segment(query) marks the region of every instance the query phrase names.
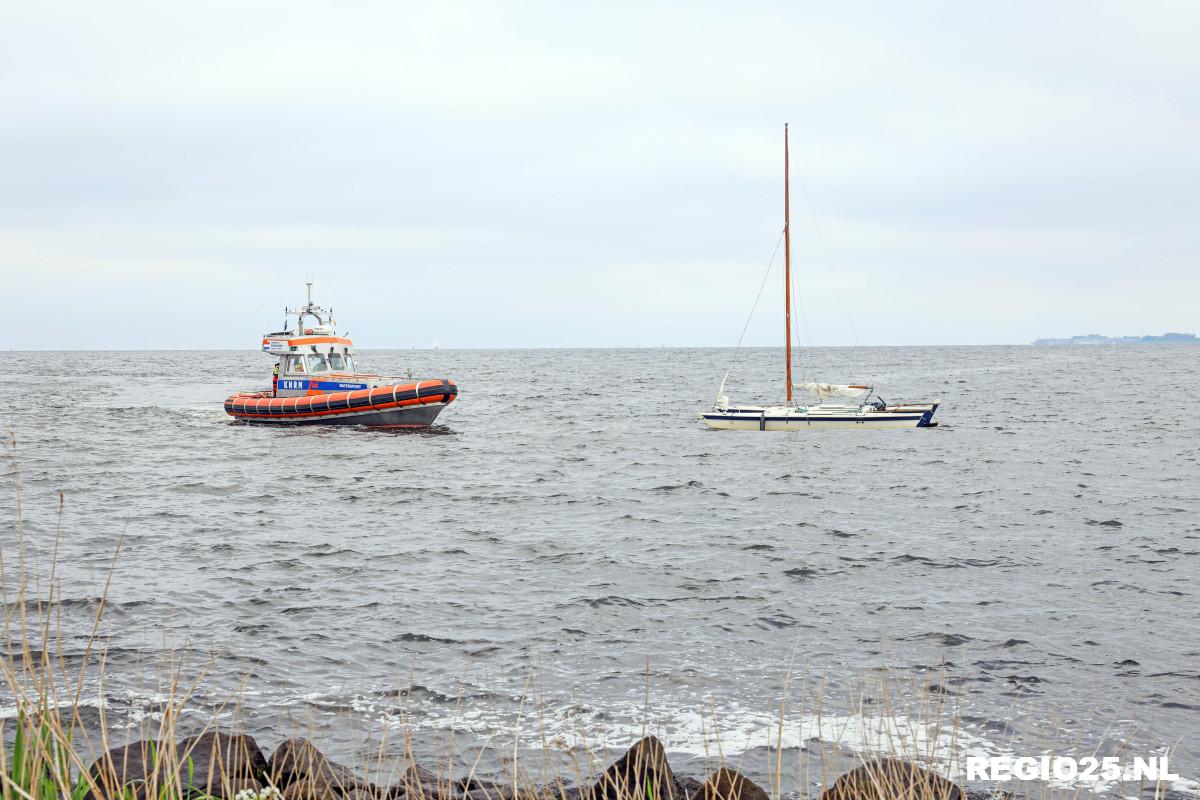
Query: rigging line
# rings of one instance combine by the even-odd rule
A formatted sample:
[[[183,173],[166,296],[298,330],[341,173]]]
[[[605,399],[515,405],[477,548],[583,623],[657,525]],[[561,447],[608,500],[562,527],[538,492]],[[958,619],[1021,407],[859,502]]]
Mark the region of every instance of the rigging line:
[[[813,346],[809,331],[806,310],[801,300],[805,294],[796,292],[796,285],[800,281],[793,281],[789,288],[791,295],[791,304],[797,311],[792,320],[792,327],[798,346],[795,356],[800,363],[802,382],[808,382],[808,360],[805,355],[805,350]]]
[[[771,272],[786,230],[782,228],[776,243],[750,313],[744,325],[731,359],[721,383],[722,390],[728,378],[741,346],[745,335],[752,320]]]
[[[793,328],[797,342],[801,345],[798,349],[801,355],[808,348],[813,346],[808,324],[806,309],[802,302],[803,293],[797,293],[796,288],[798,281],[794,281],[790,287],[792,304],[799,311],[793,319]],[[800,355],[802,375],[807,383],[807,369],[809,362],[804,356]]]
[[[799,311],[793,321],[793,327],[797,341],[800,345],[797,355],[801,365],[802,382],[808,382],[808,362],[803,354],[805,350],[812,347],[812,341],[808,330],[807,319],[804,306],[800,301],[804,294],[797,294],[794,282],[791,288],[792,296],[792,305]],[[805,337],[801,338],[801,326]]]
[[[829,256],[829,251],[818,216],[816,214],[806,182],[801,174],[798,179],[802,190],[822,247],[826,267],[830,272],[834,279],[835,286],[842,309],[850,326],[855,346],[860,346],[857,330],[845,299],[845,294],[841,286],[840,277]]]

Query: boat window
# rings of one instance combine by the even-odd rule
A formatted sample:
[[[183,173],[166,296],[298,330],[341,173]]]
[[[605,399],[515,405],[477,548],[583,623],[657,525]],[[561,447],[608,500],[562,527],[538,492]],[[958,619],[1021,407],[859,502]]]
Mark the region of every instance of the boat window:
[[[334,370],[342,370],[346,368],[343,363],[342,355],[335,352],[329,352],[328,359],[330,368]]]
[[[356,371],[356,366],[352,355],[347,352],[344,356],[345,369],[349,371]]]
[[[306,371],[303,357],[299,356],[292,356],[292,362],[290,371],[297,373],[305,373]]]
[[[315,373],[324,372],[328,370],[324,357],[319,354],[309,354],[307,356],[309,371],[311,373]]]

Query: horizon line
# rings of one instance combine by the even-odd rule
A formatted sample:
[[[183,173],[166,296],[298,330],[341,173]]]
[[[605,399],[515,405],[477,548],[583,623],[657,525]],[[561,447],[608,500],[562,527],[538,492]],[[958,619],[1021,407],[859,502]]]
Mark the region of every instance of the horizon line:
[[[690,350],[721,350],[784,349],[784,345],[744,345],[740,346],[692,345],[565,345],[487,346],[406,346],[356,347],[358,351],[420,351],[424,352],[457,351],[550,350],[644,350],[667,349]],[[109,348],[10,348],[6,351],[11,353],[96,352],[230,352],[267,353],[265,351],[248,348],[222,347],[199,348],[195,347],[113,347]],[[928,347],[1033,347],[1033,342],[1019,343],[950,343],[928,344],[845,344],[811,345],[794,348],[801,349],[923,348]],[[1078,346],[1096,346],[1092,345],[1073,345]]]

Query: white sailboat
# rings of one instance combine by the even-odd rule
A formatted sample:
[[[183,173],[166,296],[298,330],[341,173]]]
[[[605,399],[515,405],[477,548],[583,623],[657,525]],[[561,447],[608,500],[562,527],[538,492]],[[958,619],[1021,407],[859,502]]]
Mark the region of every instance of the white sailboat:
[[[770,405],[753,405],[731,404],[725,393],[725,379],[721,384],[713,409],[698,415],[710,429],[776,431],[799,430],[914,428],[936,426],[932,420],[941,400],[890,405],[874,394],[874,387],[866,384],[839,384],[808,382],[792,384],[792,352],[790,222],[788,134],[785,124],[784,164],[785,168],[784,227],[785,257],[786,403]],[[806,392],[818,399],[815,404],[801,405],[793,401],[794,389]],[[834,398],[858,402],[828,402]]]

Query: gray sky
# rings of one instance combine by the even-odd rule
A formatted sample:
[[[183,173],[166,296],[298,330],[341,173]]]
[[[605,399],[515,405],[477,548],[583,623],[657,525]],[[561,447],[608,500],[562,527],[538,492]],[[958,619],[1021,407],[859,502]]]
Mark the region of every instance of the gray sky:
[[[788,3],[772,4],[269,2],[0,2],[0,273],[10,320],[7,346],[21,348],[256,347],[258,334],[281,323],[281,308],[301,301],[306,272],[359,346],[536,346],[733,345],[750,308],[782,223],[782,123],[792,125],[794,261],[810,344],[1004,343],[1080,333],[1135,334],[1200,329],[1200,46],[1200,3]],[[781,273],[777,264],[747,342],[781,344]]]

